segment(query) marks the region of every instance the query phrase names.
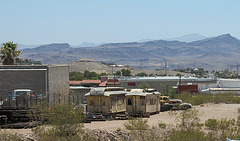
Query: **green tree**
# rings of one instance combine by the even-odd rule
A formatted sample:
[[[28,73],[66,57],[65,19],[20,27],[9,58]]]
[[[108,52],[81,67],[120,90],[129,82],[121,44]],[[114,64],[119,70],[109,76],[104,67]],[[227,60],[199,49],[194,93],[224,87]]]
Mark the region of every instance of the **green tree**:
[[[147,73],[143,72],[139,73],[135,75],[138,76],[147,77],[149,75]]]
[[[87,70],[85,70],[84,73],[84,77],[89,78],[98,77],[98,74],[95,72],[91,72]]]
[[[1,52],[0,50],[1,58],[3,61],[3,63],[1,64],[6,65],[14,65],[14,59],[19,56],[22,52],[19,50],[17,50],[17,44],[12,42],[6,42],[8,43],[3,43],[3,47],[1,47]]]
[[[176,76],[181,76],[181,74],[179,73],[177,73]]]
[[[138,85],[139,90],[140,89],[144,89],[152,87],[150,85],[150,84],[144,81],[142,82]]]
[[[121,76],[121,72],[119,71],[118,71],[114,74],[120,76]]]
[[[107,76],[107,73],[103,73],[105,72],[101,73],[100,72],[99,77],[103,76]]]
[[[121,71],[123,76],[131,76],[131,71],[128,69],[122,69]]]
[[[79,72],[70,72],[69,75],[69,80],[71,80],[80,81],[84,79],[84,74]]]

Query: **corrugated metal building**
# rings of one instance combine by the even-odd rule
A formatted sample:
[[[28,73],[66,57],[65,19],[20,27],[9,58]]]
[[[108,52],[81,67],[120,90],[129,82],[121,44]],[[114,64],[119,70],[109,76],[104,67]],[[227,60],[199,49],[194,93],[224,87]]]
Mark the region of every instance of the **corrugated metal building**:
[[[134,89],[138,87],[142,82],[145,82],[149,84],[151,88],[162,91],[166,89],[166,87],[171,87],[178,86],[178,84],[187,84],[189,83],[194,84],[198,84],[199,86],[198,85],[199,90],[205,89],[212,85],[216,86],[217,82],[217,80],[213,78],[199,78],[195,77],[183,76],[181,78],[177,76],[166,76],[160,77],[160,76],[158,77],[134,77],[136,78],[128,77],[122,77],[118,78],[121,87],[123,87],[127,89]]]

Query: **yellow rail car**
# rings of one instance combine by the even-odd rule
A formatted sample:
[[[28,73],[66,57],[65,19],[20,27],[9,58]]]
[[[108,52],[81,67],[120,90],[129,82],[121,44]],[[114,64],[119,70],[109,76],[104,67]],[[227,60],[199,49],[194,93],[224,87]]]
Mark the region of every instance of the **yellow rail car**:
[[[88,92],[85,96],[87,97],[87,111],[88,115],[89,113],[105,115],[113,115],[119,113],[125,113],[126,111],[126,100],[125,95],[127,92],[121,87],[108,87],[104,88],[92,88],[89,93]]]
[[[160,111],[160,99],[161,93],[156,91],[157,90],[151,89],[146,90],[140,89],[133,89],[128,93],[126,94],[127,106],[126,111],[129,115],[136,116],[150,116],[150,114],[157,113],[161,112]]]

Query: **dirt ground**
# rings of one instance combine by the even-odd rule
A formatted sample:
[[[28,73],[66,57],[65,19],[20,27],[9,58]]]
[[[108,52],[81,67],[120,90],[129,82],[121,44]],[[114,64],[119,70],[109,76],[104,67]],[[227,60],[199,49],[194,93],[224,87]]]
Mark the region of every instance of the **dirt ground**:
[[[192,107],[199,111],[199,117],[202,123],[203,123],[208,119],[210,118],[219,119],[225,118],[230,119],[237,119],[238,115],[238,110],[236,109],[240,108],[240,104],[216,104],[208,103],[210,104],[205,104],[197,106],[194,106]],[[124,129],[123,123],[128,122],[125,120],[116,120],[112,121],[97,121],[90,123],[85,123],[85,128],[92,129],[103,129],[109,131],[117,130],[118,128]],[[145,118],[148,119],[148,124],[152,126],[156,126],[160,122],[168,124],[172,124],[174,125],[176,117],[176,115],[173,115],[168,112],[161,112],[158,114],[153,115],[149,118]],[[177,112],[182,112],[180,111],[174,111]]]
[[[204,123],[207,119],[211,118],[220,119],[224,118],[231,119],[237,119],[238,115],[238,110],[236,109],[240,108],[240,104],[214,104],[208,103],[210,104],[205,104],[197,106],[192,107],[199,111],[199,116],[200,120]],[[108,131],[113,131],[118,129],[119,128],[124,129],[123,123],[127,122],[127,120],[115,120],[111,121],[97,121],[90,123],[86,123],[84,124],[84,128],[91,129],[102,129]],[[172,115],[168,113],[170,112],[161,112],[158,114],[153,115],[149,118],[145,118],[148,119],[148,124],[152,126],[156,125],[160,122],[168,124],[174,124],[175,122],[176,116],[170,116]],[[10,133],[25,134],[32,134],[31,129],[1,129],[4,130],[12,132]],[[182,112],[180,111],[175,111],[178,112]]]

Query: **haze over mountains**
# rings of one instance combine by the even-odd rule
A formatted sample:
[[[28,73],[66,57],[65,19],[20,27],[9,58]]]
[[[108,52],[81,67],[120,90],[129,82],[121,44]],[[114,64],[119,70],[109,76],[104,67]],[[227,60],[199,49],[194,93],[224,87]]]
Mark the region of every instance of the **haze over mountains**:
[[[96,61],[128,65],[135,67],[158,69],[164,68],[165,62],[167,62],[169,68],[201,67],[210,70],[220,70],[228,68],[237,64],[240,59],[240,40],[237,39],[229,34],[225,34],[216,37],[206,38],[205,39],[191,42],[169,41],[163,40],[158,40],[143,42],[114,43],[109,43],[94,47],[86,47],[72,48],[69,44],[65,43],[61,44],[52,44],[44,45],[34,48],[22,49],[23,53],[19,58],[30,58],[37,61],[42,61],[43,64],[59,64],[68,63],[76,61],[80,59],[92,59]]]
[[[208,38],[202,35],[200,35],[196,33],[193,34],[190,34],[179,37],[171,38],[166,39],[166,40],[171,41],[178,40],[176,41],[187,42],[191,42],[201,40]]]

